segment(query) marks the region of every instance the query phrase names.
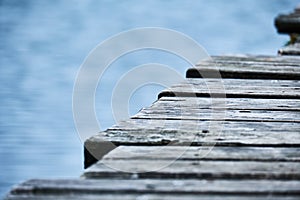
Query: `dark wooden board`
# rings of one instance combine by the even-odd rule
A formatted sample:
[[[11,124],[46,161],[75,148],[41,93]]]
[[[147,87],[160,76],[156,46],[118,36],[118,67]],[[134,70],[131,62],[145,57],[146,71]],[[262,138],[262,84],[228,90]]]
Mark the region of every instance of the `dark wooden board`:
[[[223,97],[226,95],[227,98],[265,98],[272,99],[276,98],[283,99],[300,99],[300,81],[294,80],[273,80],[251,79],[218,79],[208,78],[206,79],[188,79],[184,82],[173,86],[169,88],[162,91],[158,96],[158,98],[165,96],[190,97]]]
[[[214,199],[218,200],[223,199],[277,199],[285,197],[292,200],[299,198],[300,193],[299,188],[300,181],[262,180],[201,180],[191,179],[187,180],[169,179],[165,180],[157,179],[102,179],[94,180],[72,179],[64,180],[30,180],[21,184],[10,192],[10,194],[4,199],[9,200],[42,199],[51,200],[55,199],[59,200],[64,199],[131,199],[174,199],[204,199]]]

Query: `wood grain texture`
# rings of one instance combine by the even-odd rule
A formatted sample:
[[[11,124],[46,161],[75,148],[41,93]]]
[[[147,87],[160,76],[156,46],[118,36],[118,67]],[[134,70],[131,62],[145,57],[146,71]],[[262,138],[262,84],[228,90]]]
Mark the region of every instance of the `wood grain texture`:
[[[219,62],[240,63],[255,64],[259,64],[263,66],[271,65],[272,66],[283,66],[281,67],[288,66],[298,66],[300,65],[299,62],[300,58],[298,57],[291,57],[277,56],[273,56],[253,55],[226,55],[224,56],[211,56],[211,57],[215,62]]]
[[[268,194],[258,194],[256,193],[247,195],[243,194],[214,194],[210,195],[202,194],[177,194],[179,193],[173,194],[139,194],[141,193],[133,194],[117,194],[113,193],[111,194],[80,194],[58,195],[45,195],[41,194],[37,195],[11,195],[6,198],[6,200],[71,200],[69,199],[76,200],[96,200],[94,199],[101,200],[134,200],[132,199],[141,200],[174,200],[200,200],[198,199],[205,200],[267,200],[265,199],[272,200],[283,200],[281,199],[290,200],[299,200],[299,195],[293,195],[289,194],[288,197],[286,194],[282,195],[273,195],[272,193]]]
[[[147,178],[156,179],[229,179],[242,180],[251,179],[290,180],[300,180],[300,162],[282,162],[240,161],[215,161],[199,160],[195,161],[187,160],[167,160],[159,158],[155,160],[151,159],[151,160],[146,159],[142,160],[121,160],[103,159],[85,170],[84,177],[92,179],[103,178],[128,178],[136,176],[143,179]],[[114,170],[116,169],[122,169],[122,171]],[[138,174],[131,173],[133,172],[138,172]]]
[[[150,107],[142,110],[130,119],[119,123],[111,128],[92,137],[85,142],[86,151],[85,162],[87,167],[99,160],[108,152],[114,148],[104,149],[107,143],[111,142],[116,145],[185,145],[200,146],[213,144],[219,146],[255,146],[278,147],[296,147],[300,146],[300,123],[299,100],[295,99],[235,99],[221,99],[199,98],[163,97],[157,101]],[[226,110],[226,114],[222,116],[224,107]],[[212,107],[216,110],[212,113]]]
[[[252,79],[278,79],[295,80],[299,80],[300,76],[300,59],[295,58],[285,59],[284,57],[272,56],[212,56],[212,59],[203,60],[194,67],[187,70],[186,77],[189,78],[201,78],[204,74],[206,78],[214,78],[216,72],[219,72],[223,78],[229,78]]]
[[[213,132],[215,129],[211,127],[212,123],[208,121],[180,120],[131,119],[119,123],[106,131],[98,133],[85,142],[88,143],[92,146],[99,145],[99,142],[105,140],[110,141],[117,145],[165,145],[171,143],[175,145],[181,145],[190,144],[195,146],[210,143],[220,146],[230,145],[231,146],[293,146],[298,147],[300,144],[299,123],[262,122],[238,122],[234,121],[222,123],[221,132]]]
[[[187,71],[187,75],[198,79],[189,79],[184,83],[172,87],[160,93],[159,99],[149,107],[143,109],[133,117],[97,134],[85,141],[85,163],[87,168],[80,179],[43,180],[39,179],[26,181],[12,189],[5,199],[10,200],[36,200],[41,199],[50,200],[81,199],[85,200],[98,199],[205,199],[225,200],[266,199],[300,199],[300,80],[300,59],[294,58],[263,56],[218,56],[203,62]],[[199,68],[209,75],[212,71],[214,63],[225,79],[199,79],[199,75],[195,74]],[[227,99],[222,89],[224,83]],[[208,98],[211,94],[219,98]],[[148,171],[153,168],[158,170]]]
[[[166,109],[171,110],[181,108],[185,108],[183,109],[194,107],[198,109],[215,109],[238,110],[260,110],[281,111],[300,111],[300,100],[296,99],[265,99],[243,98],[229,98],[223,99],[215,98],[215,99],[203,97],[204,98],[188,97],[190,98],[182,97],[163,97],[148,107],[155,109],[162,107]]]
[[[282,99],[278,101],[274,100],[256,99],[234,99],[228,100],[229,104],[227,106],[227,99],[217,98],[218,99],[198,98],[178,98],[173,97],[168,99],[160,100],[156,101],[152,106],[143,109],[131,118],[136,119],[159,119],[166,120],[170,119],[185,120],[210,120],[233,121],[248,121],[271,122],[293,122],[300,123],[300,113],[298,108],[300,108],[300,100],[286,100]],[[289,105],[295,108],[295,110],[285,110]]]
[[[168,179],[164,180],[158,179],[102,179],[92,180],[76,179],[54,180],[30,180],[21,184],[18,188],[13,189],[5,200],[26,199],[40,199],[61,199],[122,199],[131,199],[134,197],[156,199],[165,199],[177,196],[175,199],[184,198],[193,199],[197,198],[210,199],[262,199],[268,197],[275,199],[281,198],[285,195],[290,195],[289,199],[294,199],[300,195],[299,187],[300,181],[262,180],[198,180],[194,179],[182,180]]]
[[[88,167],[104,156],[108,152],[114,148],[108,150],[106,147],[106,142],[111,142],[116,145],[127,145],[150,146],[157,145],[161,146],[170,145],[182,145],[203,146],[207,145],[224,146],[243,146],[266,147],[300,147],[299,123],[264,122],[238,122],[236,121],[224,122],[220,124],[215,124],[209,121],[181,120],[132,119],[123,121],[103,132],[96,134],[84,142],[85,144],[87,154],[85,154],[85,166]],[[217,125],[217,129],[213,128]]]
[[[184,82],[173,86],[169,88],[162,91],[158,96],[159,99],[164,96],[191,97],[216,97],[239,98],[254,98],[277,99],[275,98],[284,99],[300,99],[300,81],[294,80],[273,80],[251,79],[220,79],[208,78],[206,79],[188,79]]]
[[[142,146],[120,146],[113,150],[102,159],[125,160],[129,161],[132,160],[158,160],[156,159],[165,160],[170,160],[174,159],[183,160],[204,160],[227,161],[278,161],[282,162],[286,161],[291,162],[300,162],[300,152],[299,148],[287,147],[279,147],[275,148],[271,147],[237,147],[223,146],[207,147],[185,146]]]
[[[244,61],[225,59],[215,58],[210,60],[205,60],[199,63],[194,67],[188,69],[186,73],[186,78],[203,78],[201,77],[210,78],[214,78],[215,73],[220,73],[223,78],[229,78],[252,79],[271,79],[300,80],[300,64],[283,62],[270,62],[248,61]]]

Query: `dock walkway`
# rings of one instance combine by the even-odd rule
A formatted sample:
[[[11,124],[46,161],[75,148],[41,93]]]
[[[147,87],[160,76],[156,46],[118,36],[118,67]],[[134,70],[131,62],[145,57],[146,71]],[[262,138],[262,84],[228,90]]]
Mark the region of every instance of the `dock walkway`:
[[[93,136],[84,142],[84,165],[86,169],[80,178],[74,179],[45,180],[39,179],[27,181],[13,188],[7,196],[5,200],[64,200],[68,199],[81,200],[101,199],[110,200],[180,199],[227,200],[266,199],[279,200],[283,199],[300,200],[300,55],[300,17],[300,8],[296,8],[294,13],[277,16],[275,24],[279,33],[289,34],[291,38],[290,45],[278,50],[279,54],[289,56],[215,56],[188,69],[186,73],[186,80],[162,91],[158,95],[158,100],[129,119]],[[223,77],[216,76],[216,71]]]
[[[48,200],[75,199],[85,200],[92,199],[187,199],[235,199],[239,200],[248,199],[300,199],[300,57],[268,56],[217,56],[210,60],[206,60],[187,70],[187,81],[163,90],[158,96],[158,100],[129,119],[118,124],[88,139],[85,143],[85,163],[86,169],[81,178],[62,180],[30,180],[19,185],[12,190],[6,199],[11,200],[44,199]],[[221,72],[226,97],[219,87],[208,90],[207,83],[212,84],[217,81],[215,76],[202,78],[201,74],[210,72],[217,69]],[[103,138],[115,144],[117,148],[107,148],[103,143]],[[222,131],[218,132],[210,127],[213,122],[222,125]],[[91,155],[87,149],[94,149],[99,155]],[[122,172],[107,166],[122,167]],[[213,102],[210,97],[211,93],[217,96]],[[149,166],[160,169],[149,171]]]

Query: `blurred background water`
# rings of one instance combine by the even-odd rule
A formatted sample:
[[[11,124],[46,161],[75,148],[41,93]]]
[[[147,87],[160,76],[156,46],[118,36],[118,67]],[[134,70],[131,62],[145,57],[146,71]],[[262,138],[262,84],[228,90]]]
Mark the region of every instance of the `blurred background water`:
[[[139,27],[160,27],[173,29],[189,35],[204,47],[210,55],[231,54],[262,54],[275,55],[278,48],[286,42],[289,38],[277,34],[273,24],[274,17],[279,13],[292,11],[297,4],[298,0],[236,0],[228,1],[222,0],[176,1],[142,1],[134,0],[130,1],[66,0],[62,1],[54,0],[49,1],[23,0],[0,0],[0,7],[0,151],[0,197],[4,195],[12,185],[31,178],[51,178],[78,177],[83,171],[83,162],[82,145],[76,132],[72,116],[72,90],[77,71],[86,56],[98,43],[113,35],[126,30]],[[114,63],[106,73],[99,85],[96,96],[96,110],[103,129],[114,124],[110,108],[111,90],[120,76],[134,66],[149,62],[156,62],[170,65],[183,75],[188,65],[178,57],[161,52],[141,51],[124,56]],[[138,90],[129,102],[131,115],[137,112],[140,108],[148,105],[155,100],[158,93],[162,88],[158,87],[145,87]]]

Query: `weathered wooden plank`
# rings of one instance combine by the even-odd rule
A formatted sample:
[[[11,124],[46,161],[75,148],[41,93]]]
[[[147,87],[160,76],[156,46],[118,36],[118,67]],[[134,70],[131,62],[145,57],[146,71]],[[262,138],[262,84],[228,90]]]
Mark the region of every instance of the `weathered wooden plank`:
[[[294,44],[292,44],[282,48],[278,50],[278,53],[281,55],[290,55],[299,56],[300,54],[300,42]]]
[[[247,122],[229,121],[218,124],[208,121],[182,120],[129,119],[120,123],[105,131],[97,134],[85,141],[85,169],[101,158],[116,147],[107,148],[107,144],[124,145],[151,145],[172,145],[213,146],[233,146],[276,147],[300,147],[299,123],[264,122]]]
[[[146,108],[142,110],[137,114],[132,117],[132,119],[155,119],[168,120],[172,119],[179,120],[201,120],[222,121],[246,121],[269,122],[289,122],[300,123],[300,112],[288,111],[280,111],[258,110],[226,110],[226,112],[221,110],[212,111],[211,109],[198,109],[194,107],[194,110],[181,108],[170,111],[163,108],[157,109]]]
[[[141,200],[171,200],[169,199],[176,200],[200,200],[198,199],[205,200],[267,200],[265,199],[272,200],[283,200],[281,199],[290,200],[299,200],[299,195],[278,195],[274,196],[273,194],[258,194],[256,193],[247,195],[239,194],[232,194],[234,195],[226,194],[211,194],[213,195],[199,194],[196,195],[192,194],[175,194],[97,194],[91,195],[93,194],[79,195],[80,194],[72,195],[73,194],[67,195],[11,195],[5,199],[8,200],[71,200],[69,199],[76,200],[96,200],[94,199],[101,200],[134,200],[132,199]]]
[[[215,109],[238,110],[262,110],[283,111],[300,111],[300,100],[296,99],[265,99],[243,98],[229,98],[223,99],[215,98],[215,99],[203,97],[204,98],[189,97],[191,98],[179,97],[163,97],[151,105],[151,108],[154,109],[164,108],[169,110],[184,109],[192,109],[193,107],[199,109]]]
[[[241,62],[245,64],[255,65],[270,66],[268,65],[275,66],[282,66],[280,67],[289,66],[299,66],[300,64],[299,62],[300,58],[298,57],[293,57],[275,56],[271,56],[251,55],[237,55],[229,56],[231,55],[227,55],[225,56],[211,56],[211,57],[214,62],[229,63],[241,63]],[[211,62],[211,59],[207,60]]]
[[[249,79],[251,80],[245,79],[223,79],[223,84],[229,88],[235,88],[236,86],[240,86],[239,89],[242,89],[243,86],[258,87],[267,88],[272,87],[277,89],[278,88],[284,87],[291,88],[296,88],[300,87],[300,81],[296,80],[269,80],[253,79],[255,80]],[[183,83],[187,84],[189,83],[198,86],[206,86],[206,88],[208,84],[215,85],[213,84],[221,83],[219,79],[207,78],[209,79],[188,79]],[[181,83],[177,84],[175,85],[181,85]]]
[[[5,200],[26,199],[29,197],[33,199],[51,199],[95,199],[132,199],[132,197],[138,197],[142,199],[149,197],[149,199],[165,199],[177,196],[175,199],[200,199],[260,199],[265,198],[276,199],[288,196],[290,199],[294,199],[300,195],[299,186],[300,182],[295,180],[286,181],[276,180],[203,180],[190,179],[186,180],[165,179],[167,180],[157,179],[102,179],[92,180],[69,179],[65,180],[31,180],[21,184],[12,190]]]
[[[118,145],[165,145],[169,143],[181,145],[187,144],[198,145],[202,145],[206,143],[212,143],[219,146],[229,145],[248,146],[300,146],[299,123],[263,122],[224,122],[220,132],[211,132],[215,130],[212,126],[211,128],[212,123],[208,121],[176,120],[161,120],[133,119],[123,121],[103,132],[98,133],[86,141],[86,144],[102,146],[97,143],[103,140],[112,142]]]
[[[213,56],[212,59],[203,60],[194,67],[187,70],[187,78],[201,78],[203,74],[207,78],[214,78],[216,70],[222,75],[222,78],[235,78],[268,79],[274,79],[299,80],[300,74],[300,59],[293,58],[289,59],[283,59],[282,57],[268,56]]]
[[[247,179],[257,179],[300,180],[300,162],[281,162],[241,161],[213,161],[199,160],[195,161],[187,160],[178,160],[174,161],[157,159],[155,160],[150,160],[146,159],[142,160],[119,160],[103,159],[85,170],[84,177],[97,179],[98,178],[130,178],[133,176],[132,172],[139,172],[135,175],[140,178],[167,179],[234,179],[238,180]],[[114,169],[122,169],[122,172],[117,170]]]
[[[160,119],[165,120],[169,119],[186,120],[210,120],[233,121],[255,121],[264,122],[268,121],[272,122],[300,122],[300,113],[298,109],[294,110],[272,110],[264,109],[264,106],[267,107],[268,100],[263,99],[255,100],[248,99],[248,102],[254,102],[254,106],[260,103],[264,103],[256,108],[250,104],[248,106],[249,109],[243,109],[244,106],[247,107],[246,102],[238,101],[241,105],[233,104],[232,108],[229,104],[227,110],[226,99],[220,98],[212,100],[210,108],[207,104],[208,98],[203,99],[201,98],[185,98],[186,100],[182,98],[175,100],[177,98],[169,98],[168,100],[164,99],[163,101],[157,100],[151,107],[142,109],[142,110],[131,118],[136,119]],[[288,101],[281,100],[281,106],[287,106],[291,102],[296,106],[300,107],[300,100],[286,100]],[[230,102],[234,102],[236,100],[229,100]],[[274,102],[274,99],[269,103]],[[238,107],[243,108],[238,110]],[[269,105],[271,108],[272,106],[270,103]]]
[[[285,63],[275,63],[259,62],[239,61],[234,61],[210,60],[198,63],[195,67],[187,69],[186,76],[188,78],[202,78],[203,75],[206,78],[214,78],[216,72],[220,73],[223,78],[232,78],[253,79],[272,79],[295,80],[300,80],[300,65],[296,65],[289,66]]]
[[[175,159],[182,160],[208,160],[231,161],[279,161],[300,162],[300,149],[291,147],[286,148],[280,147],[275,148],[271,147],[227,147],[217,146],[213,147],[177,146],[133,146],[119,146],[104,157],[104,159],[112,159],[117,160],[126,159],[129,163],[131,159],[132,160],[158,160],[156,159],[165,160],[171,160]]]
[[[219,125],[223,126],[221,132],[215,132],[210,121],[198,121],[198,122],[186,120],[182,121],[174,120],[161,120],[133,119],[123,121],[104,132],[102,132],[90,138],[86,143],[95,144],[95,145],[103,139],[107,141],[111,141],[117,145],[133,145],[138,144],[143,145],[147,144],[152,145],[165,145],[171,142],[184,145],[192,142],[192,145],[202,145],[206,143],[214,143],[221,146],[228,145],[273,146],[299,146],[300,144],[299,123],[262,122],[225,122]]]
[[[94,163],[111,150],[115,148],[110,142],[116,145],[166,145],[170,143],[177,145],[204,145],[208,143],[224,146],[224,145],[263,146],[299,146],[300,144],[299,104],[299,100],[291,99],[223,99],[219,98],[212,101],[210,98],[197,98],[163,97],[152,105],[149,109],[144,109],[130,120],[124,121],[106,131],[92,137],[85,142],[85,168]],[[227,108],[227,114],[223,116],[222,109]],[[217,112],[212,111],[211,108],[215,108]]]
[[[282,80],[242,79],[220,79],[206,78],[204,79],[188,79],[184,82],[180,84],[175,85],[169,88],[162,91],[158,96],[158,98],[165,96],[190,97],[223,97],[226,95],[227,98],[266,98],[295,99],[300,99],[300,81],[296,80]]]
[[[211,58],[205,59],[196,64],[196,66],[203,66],[203,67],[207,66],[216,65],[221,67],[222,65],[233,67],[237,67],[241,68],[242,71],[244,67],[245,68],[248,68],[254,70],[274,71],[279,71],[297,72],[299,71],[300,63],[299,64],[300,59],[296,57],[282,57],[278,56],[266,57],[255,57],[249,56],[251,57],[225,56],[212,56]]]

